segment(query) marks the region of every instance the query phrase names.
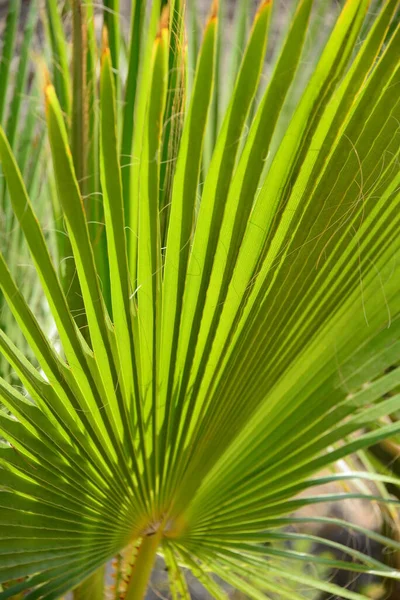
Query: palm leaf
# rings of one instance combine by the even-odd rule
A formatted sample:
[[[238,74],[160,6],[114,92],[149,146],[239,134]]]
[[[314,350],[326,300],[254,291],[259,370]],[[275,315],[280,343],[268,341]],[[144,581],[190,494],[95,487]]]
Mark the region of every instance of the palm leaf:
[[[328,482],[367,481],[378,485],[399,483],[395,475],[364,472],[316,474],[332,463],[400,433],[400,422],[381,420],[400,409],[398,369],[385,374],[386,369],[400,360],[399,211],[399,50],[398,1],[387,0],[365,30],[368,0],[347,1],[320,55],[272,160],[266,164],[304,49],[312,1],[299,1],[258,108],[253,112],[268,44],[271,4],[263,1],[254,19],[225,114],[217,125],[211,102],[220,100],[216,84],[220,19],[215,5],[206,25],[181,131],[164,127],[175,110],[169,83],[185,81],[170,74],[171,65],[181,65],[183,6],[176,1],[168,20],[158,1],[153,4],[148,22],[135,11],[132,34],[140,29],[140,56],[130,43],[128,106],[122,110],[118,101],[124,85],[119,53],[121,38],[116,3],[107,2],[100,65],[99,121],[93,113],[96,96],[94,30],[89,21],[88,76],[77,70],[72,94],[66,73],[66,45],[55,3],[48,2],[53,57],[62,68],[45,87],[46,121],[59,209],[66,227],[87,323],[85,335],[80,331],[6,132],[0,131],[0,157],[12,209],[28,248],[56,327],[59,344],[55,349],[9,268],[6,256],[0,254],[0,287],[39,368],[35,367],[6,331],[0,335],[0,350],[22,383],[24,393],[0,378],[0,396],[9,413],[0,412],[2,482],[0,490],[0,581],[18,580],[0,591],[1,600],[26,591],[26,598],[58,598],[95,573],[77,592],[102,597],[103,564],[127,548],[138,548],[122,592],[127,600],[144,596],[156,552],[164,553],[173,597],[189,597],[184,571],[189,568],[216,599],[225,595],[214,575],[253,598],[306,598],[308,588],[358,600],[365,596],[342,588],[298,567],[304,562],[400,580],[398,570],[341,544],[325,542],[358,562],[317,557],[296,547],[304,538],[286,527],[299,522],[298,508],[358,496],[394,509],[399,501],[369,489],[332,494],[313,493],[315,486]],[[101,192],[104,244],[97,248],[87,222],[92,220],[80,183],[83,121],[78,100],[87,84],[91,93],[89,129],[99,141],[92,144],[87,166]],[[367,530],[367,535],[397,550],[398,542]],[[123,117],[128,129],[121,146],[118,126]],[[167,174],[164,160],[174,160],[178,143],[176,166]],[[160,184],[170,177],[171,188],[160,196]],[[318,534],[304,539],[324,543]],[[124,159],[132,147],[132,165]],[[170,218],[162,216],[167,201]]]
[[[24,175],[26,183],[32,198],[36,203],[40,187],[40,179],[43,175],[43,166],[40,158],[43,153],[43,131],[40,105],[42,101],[37,94],[37,78],[33,70],[32,42],[37,22],[37,12],[32,4],[28,9],[24,20],[21,3],[15,0],[9,3],[5,29],[4,42],[2,47],[0,71],[0,120],[5,130],[19,166]],[[43,326],[48,329],[46,309],[41,302],[37,277],[32,267],[27,250],[12,211],[4,177],[2,177],[0,189],[0,247],[6,257],[10,269],[21,287],[27,295],[35,308]],[[35,359],[20,332],[0,292],[1,329],[8,332],[34,363]],[[7,362],[0,359],[0,375],[9,380],[13,379],[14,375]],[[49,219],[45,217],[38,202],[38,215],[44,225],[49,226]],[[53,242],[47,232],[46,236],[51,246]],[[32,148],[38,160],[33,160]]]

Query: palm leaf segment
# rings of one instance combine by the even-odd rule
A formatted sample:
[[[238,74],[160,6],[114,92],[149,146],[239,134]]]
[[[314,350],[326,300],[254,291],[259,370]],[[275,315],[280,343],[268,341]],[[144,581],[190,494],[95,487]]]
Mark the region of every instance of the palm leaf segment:
[[[160,6],[154,4],[148,30],[142,30],[144,48],[135,108],[132,163],[122,159],[131,176],[122,178],[117,130],[119,82],[105,38],[101,59],[99,164],[106,239],[103,251],[108,267],[108,284],[102,277],[70,151],[64,118],[53,86],[46,85],[46,118],[57,191],[76,267],[87,323],[85,335],[78,329],[5,134],[0,133],[0,156],[14,213],[25,237],[57,328],[62,352],[54,351],[0,256],[0,284],[4,295],[41,368],[36,371],[4,332],[0,336],[1,351],[24,385],[27,396],[1,379],[1,399],[12,415],[0,412],[1,447],[0,580],[23,579],[0,594],[3,600],[29,588],[28,598],[57,598],[134,540],[143,539],[138,561],[160,548],[169,566],[175,597],[188,595],[179,565],[187,565],[215,597],[223,596],[210,571],[256,599],[276,592],[283,598],[303,598],[291,584],[336,592],[335,586],[290,568],[291,561],[308,560],[309,555],[273,545],[294,535],[285,529],[295,508],[326,499],[301,492],[320,482],[312,474],[334,461],[400,431],[400,424],[382,425],[352,440],[350,434],[399,409],[400,396],[381,397],[400,383],[399,368],[383,376],[383,371],[400,358],[399,212],[399,68],[400,28],[396,24],[397,1],[387,0],[359,44],[368,7],[367,0],[347,0],[274,155],[265,169],[280,116],[302,54],[312,1],[301,0],[256,111],[251,107],[260,84],[272,5],[265,1],[258,10],[202,186],[199,182],[215,68],[219,16],[213,13],[206,26],[181,132],[169,129],[176,141],[165,140],[163,123],[174,108],[168,96],[169,66],[183,60],[182,7],[178,1],[156,30]],[[179,144],[170,197],[160,213],[160,174],[166,145],[175,152]],[[358,569],[398,578],[398,572],[365,557]],[[137,598],[145,588],[135,570],[126,597]],[[360,598],[356,593],[341,589],[342,598]],[[289,566],[282,578],[282,557]]]

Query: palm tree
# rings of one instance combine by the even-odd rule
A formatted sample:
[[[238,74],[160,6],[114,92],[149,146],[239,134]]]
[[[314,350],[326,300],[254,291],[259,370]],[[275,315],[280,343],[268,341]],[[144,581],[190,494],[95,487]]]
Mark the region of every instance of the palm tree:
[[[1,399],[10,414],[1,411],[0,580],[6,582],[0,597],[57,598],[78,585],[75,597],[104,598],[103,566],[114,556],[131,553],[119,569],[114,597],[134,600],[144,595],[157,552],[165,558],[173,598],[187,597],[186,568],[218,599],[226,595],[215,576],[253,598],[307,599],[310,588],[354,600],[365,597],[336,585],[300,564],[347,569],[399,580],[399,571],[344,545],[297,533],[287,527],[301,522],[296,509],[338,499],[333,494],[315,495],[312,488],[324,482],[351,480],[398,483],[396,476],[365,471],[315,475],[336,461],[399,433],[400,424],[379,419],[400,409],[400,395],[381,396],[398,386],[400,371],[384,372],[400,358],[399,212],[399,6],[397,0],[369,4],[368,0],[347,0],[328,38],[312,47],[312,0],[299,0],[274,61],[264,90],[262,73],[273,12],[269,1],[260,4],[246,42],[245,28],[236,28],[242,60],[231,60],[227,79],[218,6],[213,6],[199,46],[191,26],[185,35],[183,2],[172,0],[167,8],[154,0],[147,14],[143,2],[133,2],[130,41],[124,46],[118,18],[118,2],[106,2],[100,54],[97,48],[93,5],[72,1],[73,44],[71,77],[68,68],[68,43],[55,0],[47,0],[45,16],[52,73],[44,76],[47,134],[52,155],[47,174],[57,190],[52,204],[58,229],[65,227],[56,251],[48,246],[6,133],[0,131],[0,157],[13,213],[29,250],[57,331],[57,344],[50,341],[1,254],[0,285],[6,301],[37,362],[37,369],[5,331],[0,333],[0,349],[25,390],[0,378]],[[313,555],[301,545],[305,537],[339,549],[360,563]],[[348,493],[394,508],[398,500],[367,491]],[[364,534],[397,550],[400,542],[365,529]],[[314,63],[307,78],[302,70],[306,51]],[[226,108],[221,97],[230,90]]]

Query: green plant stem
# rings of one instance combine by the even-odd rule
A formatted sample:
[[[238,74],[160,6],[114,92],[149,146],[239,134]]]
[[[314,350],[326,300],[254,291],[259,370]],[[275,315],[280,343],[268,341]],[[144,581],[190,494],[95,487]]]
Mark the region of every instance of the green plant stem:
[[[145,594],[155,559],[157,550],[162,537],[162,532],[161,530],[152,535],[144,537],[141,545],[139,551],[128,586],[125,597],[125,600],[142,600]]]
[[[102,566],[93,573],[78,586],[74,589],[73,594],[73,600],[103,600],[104,596],[104,588],[105,568],[106,567]]]

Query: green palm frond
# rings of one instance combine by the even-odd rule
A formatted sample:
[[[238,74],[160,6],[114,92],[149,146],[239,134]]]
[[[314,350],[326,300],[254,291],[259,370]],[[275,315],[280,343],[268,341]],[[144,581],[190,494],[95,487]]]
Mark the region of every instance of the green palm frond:
[[[33,202],[35,203],[38,215],[44,226],[51,228],[51,222],[43,211],[44,202],[39,201],[47,193],[42,187],[42,182],[45,176],[44,160],[41,160],[45,152],[44,144],[43,119],[41,112],[42,99],[38,92],[38,78],[34,70],[35,55],[34,36],[38,21],[37,9],[33,4],[27,8],[25,16],[20,0],[13,0],[9,4],[5,21],[0,57],[0,123],[5,131]],[[48,312],[42,301],[39,283],[30,261],[29,254],[22,238],[20,230],[11,209],[7,188],[2,174],[0,181],[0,248],[13,275],[34,309],[42,325],[49,331]],[[1,329],[11,335],[22,351],[28,355],[31,361],[36,361],[19,330],[0,291],[0,321]],[[13,372],[8,363],[0,357],[0,376],[16,383]],[[46,230],[47,243],[52,244],[51,234]]]
[[[312,0],[299,0],[264,92],[261,81],[271,28],[271,2],[262,2],[247,37],[245,27],[236,30],[244,52],[239,66],[232,57],[235,76],[226,110],[222,101],[221,20],[215,3],[198,49],[195,42],[186,57],[183,2],[175,0],[166,11],[157,0],[146,13],[134,2],[130,31],[139,41],[122,45],[117,2],[107,1],[101,47],[97,49],[92,6],[72,1],[74,36],[72,82],[68,70],[69,45],[55,1],[46,3],[55,83],[45,82],[46,123],[51,156],[49,180],[55,179],[57,215],[64,223],[68,243],[58,248],[59,258],[73,257],[71,273],[60,270],[37,218],[25,176],[4,130],[0,130],[0,155],[10,206],[27,246],[57,331],[57,346],[50,341],[28,297],[10,269],[6,253],[0,255],[0,288],[35,359],[31,361],[6,330],[0,333],[0,350],[22,384],[24,393],[1,377],[0,396],[10,414],[0,411],[0,508],[0,581],[9,582],[0,593],[0,600],[25,592],[29,600],[57,598],[80,584],[76,597],[102,598],[103,565],[116,555],[129,575],[121,593],[126,600],[143,598],[157,551],[164,555],[173,598],[189,597],[185,574],[189,568],[213,597],[226,597],[221,580],[253,598],[309,598],[308,590],[324,591],[351,600],[366,598],[300,567],[311,562],[323,572],[334,567],[399,580],[398,570],[347,546],[308,535],[306,539],[336,548],[356,562],[315,555],[301,547],[302,535],[287,528],[299,522],[297,509],[339,499],[362,497],[395,510],[400,501],[369,488],[323,494],[313,491],[322,482],[366,481],[376,485],[400,483],[396,476],[363,471],[317,473],[337,461],[400,433],[400,422],[381,420],[400,411],[399,368],[385,373],[400,357],[400,214],[399,137],[400,32],[398,0],[387,0],[371,17],[368,0],[347,0],[324,47],[315,46],[319,56],[283,135],[279,123],[300,68],[312,12]],[[365,534],[398,551],[400,542],[365,529]],[[76,45],[84,47],[85,67],[78,68]],[[197,57],[194,77],[184,71]],[[131,560],[121,557],[125,547],[132,550]],[[75,310],[80,302],[85,324]],[[127,88],[122,64],[127,64]]]

